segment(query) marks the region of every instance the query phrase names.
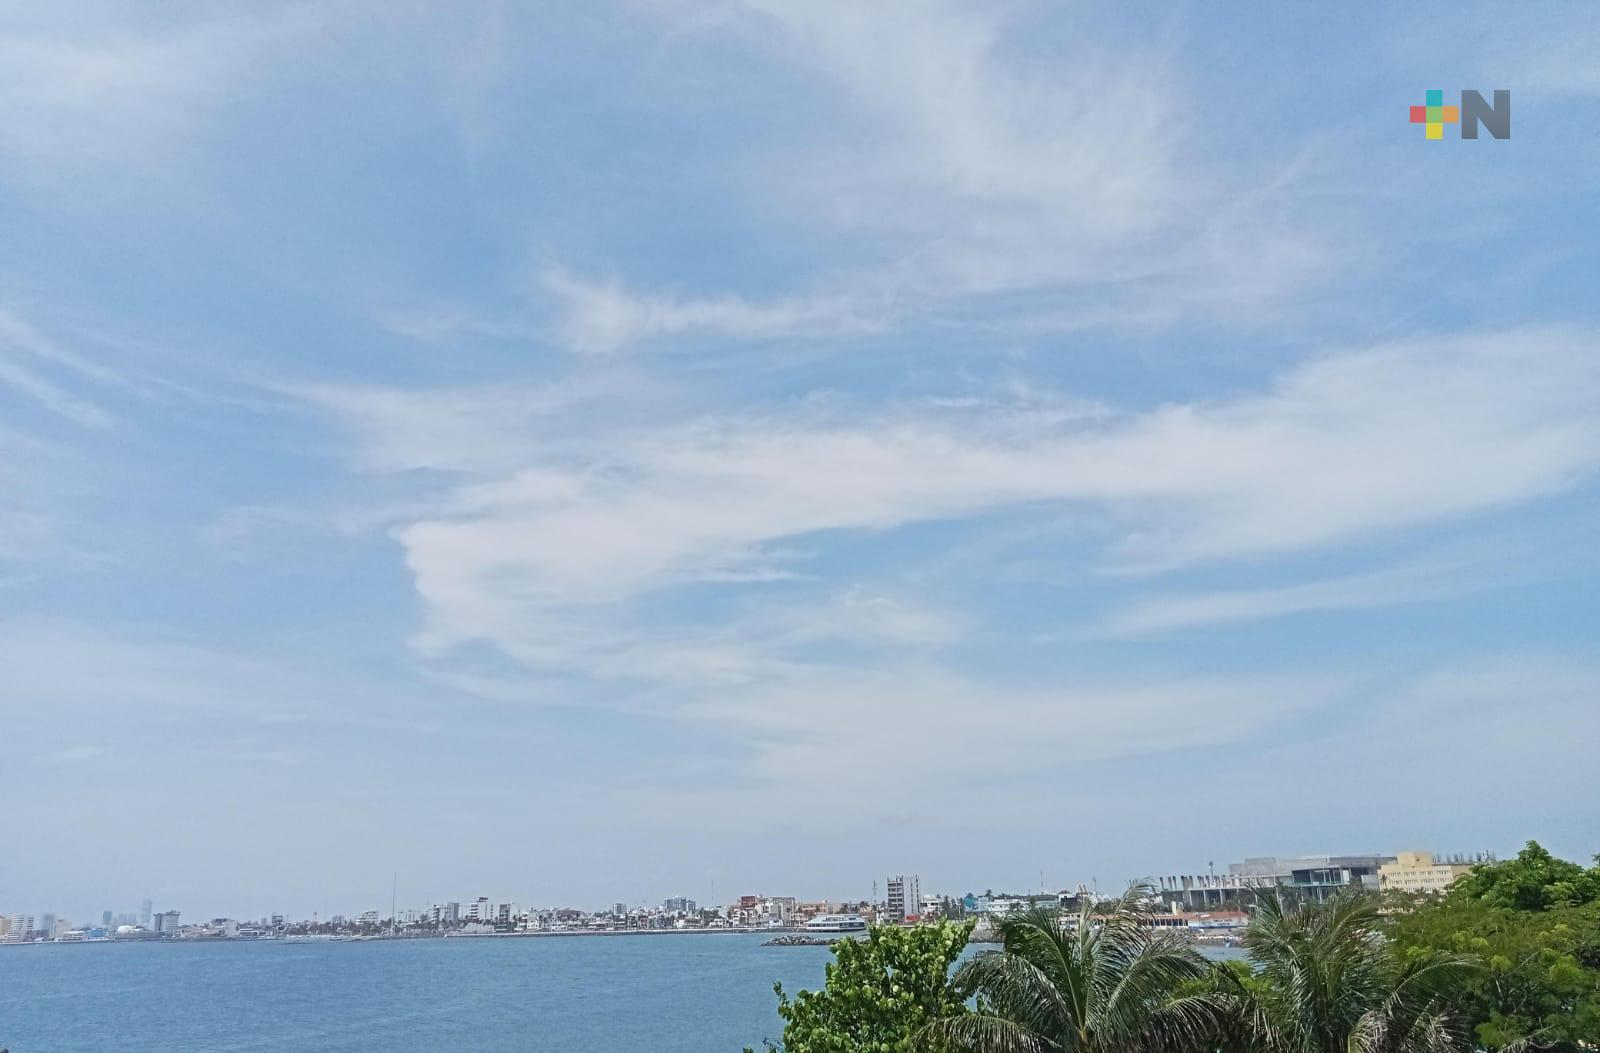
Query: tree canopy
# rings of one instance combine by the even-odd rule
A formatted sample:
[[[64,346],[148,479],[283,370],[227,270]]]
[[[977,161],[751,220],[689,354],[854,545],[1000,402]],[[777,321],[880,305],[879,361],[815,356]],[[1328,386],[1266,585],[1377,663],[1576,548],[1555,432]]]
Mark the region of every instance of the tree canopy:
[[[1495,906],[1524,911],[1542,911],[1563,906],[1574,906],[1600,901],[1600,856],[1595,865],[1586,869],[1579,864],[1555,857],[1537,842],[1530,840],[1514,859],[1478,866],[1452,886],[1452,893]]]
[[[944,922],[911,927],[875,926],[864,939],[843,939],[834,944],[834,961],[827,966],[825,985],[821,991],[801,991],[791,1000],[778,983],[773,986],[779,998],[778,1011],[783,1023],[782,1053],[904,1053],[925,1047],[913,1046],[914,1037],[931,1021],[965,1012],[964,997],[951,983],[949,971],[967,944],[973,923]]]
[[[1177,934],[1148,927],[1137,889],[1107,910],[1086,902],[1074,915],[1039,906],[1012,913],[998,923],[1002,949],[981,952],[959,967],[956,984],[977,994],[977,1011],[950,1015],[930,1026],[926,1036],[952,1050],[974,1053],[1122,1053],[1134,1050],[1200,1050],[1220,1030],[1222,1005],[1207,992],[1187,990],[1211,968],[1190,943]]]
[[[1487,968],[1465,978],[1453,996],[1481,1046],[1492,1051],[1512,1047],[1564,1053],[1593,1050],[1600,1035],[1600,871],[1554,857],[1534,841],[1514,859],[1478,868],[1454,884],[1447,895],[1424,900],[1395,918],[1390,935],[1402,953],[1413,955],[1445,951],[1478,955]]]

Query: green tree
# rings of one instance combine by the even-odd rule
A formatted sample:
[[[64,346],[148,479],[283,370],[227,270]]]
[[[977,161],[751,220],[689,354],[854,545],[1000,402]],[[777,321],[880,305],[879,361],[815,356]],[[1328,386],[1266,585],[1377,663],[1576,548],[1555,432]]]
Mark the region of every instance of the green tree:
[[[801,991],[791,1000],[779,984],[773,985],[779,999],[779,1014],[784,1022],[781,1046],[768,1046],[789,1053],[905,1053],[913,1049],[913,1039],[929,1021],[964,1012],[964,998],[950,982],[950,969],[968,943],[973,923],[942,922],[911,927],[874,926],[864,939],[842,939],[833,946],[834,960],[827,966],[825,984],[821,991]]]
[[[1586,869],[1578,864],[1555,857],[1535,841],[1530,840],[1514,859],[1476,867],[1452,886],[1451,894],[1479,900],[1494,906],[1523,911],[1542,911],[1561,906],[1573,906],[1600,901],[1600,856],[1596,866]]]
[[[1492,1051],[1520,1047],[1565,1053],[1593,1050],[1600,1035],[1600,903],[1535,911],[1518,910],[1498,905],[1509,897],[1499,894],[1513,887],[1529,887],[1521,880],[1453,888],[1449,895],[1432,899],[1393,921],[1392,936],[1402,955],[1444,952],[1475,954],[1487,964],[1483,971],[1464,978],[1456,1001],[1481,1046]]]
[[[976,1012],[949,1015],[929,1026],[926,1038],[955,1050],[976,1053],[1128,1053],[1135,1050],[1199,1049],[1207,1037],[1218,1034],[1224,1004],[1207,991],[1183,991],[1208,974],[1209,965],[1181,935],[1150,928],[1137,898],[1146,890],[1134,889],[1107,909],[1085,903],[1075,915],[1041,907],[1016,912],[998,922],[1002,949],[982,952],[962,964],[956,975],[956,986],[978,995]]]
[[[1260,896],[1243,944],[1256,972],[1246,982],[1227,972],[1218,973],[1219,982],[1233,991],[1234,1025],[1239,1044],[1262,1053],[1451,1053],[1470,1049],[1467,1021],[1456,1010],[1453,998],[1476,963],[1470,956],[1435,950],[1400,955],[1385,936],[1377,904],[1371,897],[1353,893],[1335,897],[1326,903],[1292,909],[1277,895]]]

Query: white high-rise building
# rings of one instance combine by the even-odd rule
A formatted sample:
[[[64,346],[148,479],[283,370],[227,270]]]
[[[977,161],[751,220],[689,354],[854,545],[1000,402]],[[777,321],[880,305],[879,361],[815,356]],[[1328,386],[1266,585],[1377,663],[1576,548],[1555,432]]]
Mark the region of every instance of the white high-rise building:
[[[901,875],[887,879],[886,913],[889,920],[899,922],[917,918],[920,907],[920,883],[917,875]]]

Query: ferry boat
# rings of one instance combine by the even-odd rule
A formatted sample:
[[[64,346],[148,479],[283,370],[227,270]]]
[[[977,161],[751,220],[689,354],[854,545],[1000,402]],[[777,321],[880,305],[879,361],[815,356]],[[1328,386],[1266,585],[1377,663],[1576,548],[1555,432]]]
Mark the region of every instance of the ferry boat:
[[[868,927],[867,919],[857,914],[825,914],[816,916],[805,923],[804,929],[808,932],[856,932],[865,931]]]

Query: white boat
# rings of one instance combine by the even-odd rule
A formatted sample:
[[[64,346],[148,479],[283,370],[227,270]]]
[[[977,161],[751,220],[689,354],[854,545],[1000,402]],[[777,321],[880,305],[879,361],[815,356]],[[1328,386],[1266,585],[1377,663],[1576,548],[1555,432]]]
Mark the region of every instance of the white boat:
[[[868,927],[867,919],[857,914],[826,914],[816,916],[805,923],[804,929],[809,932],[850,932],[865,931]]]

